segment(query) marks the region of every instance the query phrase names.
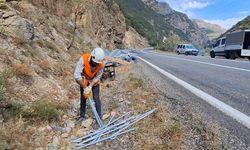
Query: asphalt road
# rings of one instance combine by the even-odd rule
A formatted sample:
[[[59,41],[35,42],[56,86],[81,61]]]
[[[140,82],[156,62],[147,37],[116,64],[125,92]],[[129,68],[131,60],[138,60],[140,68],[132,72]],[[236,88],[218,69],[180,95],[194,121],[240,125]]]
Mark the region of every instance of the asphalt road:
[[[156,53],[151,51],[147,51],[139,55],[140,57],[157,66],[180,79],[186,82],[210,95],[218,99],[226,104],[248,116],[250,116],[250,62],[248,61],[235,60],[217,59],[212,59],[207,57],[199,56],[193,56],[177,55],[161,53]],[[206,113],[209,111],[214,111],[209,113],[212,117],[214,119],[219,122],[234,134],[239,137],[243,140],[248,144],[250,144],[250,129],[249,129],[233,119],[214,108],[208,108],[213,106],[209,105],[201,109],[208,109],[201,112]],[[193,99],[200,100],[194,94]],[[207,105],[206,102],[202,102],[201,105]]]

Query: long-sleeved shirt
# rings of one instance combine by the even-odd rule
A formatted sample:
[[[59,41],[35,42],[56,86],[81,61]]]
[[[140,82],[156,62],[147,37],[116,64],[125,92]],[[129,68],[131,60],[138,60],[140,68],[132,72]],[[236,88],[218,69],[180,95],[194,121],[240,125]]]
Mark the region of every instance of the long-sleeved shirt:
[[[81,57],[77,63],[74,74],[74,79],[77,80],[82,80],[82,72],[84,68],[84,61],[82,57]],[[103,72],[103,68],[102,68],[93,79],[92,82],[94,82],[94,83],[99,81],[102,76]]]

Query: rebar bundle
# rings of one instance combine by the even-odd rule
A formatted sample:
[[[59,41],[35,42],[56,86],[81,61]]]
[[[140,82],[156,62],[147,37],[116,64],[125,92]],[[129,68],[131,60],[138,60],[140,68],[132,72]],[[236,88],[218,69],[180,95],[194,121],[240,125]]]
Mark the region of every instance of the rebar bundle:
[[[95,115],[96,121],[99,127],[100,128],[96,130],[85,136],[75,139],[71,141],[72,145],[75,149],[79,149],[84,148],[97,143],[109,140],[112,140],[121,135],[135,130],[135,128],[131,128],[131,126],[138,122],[154,112],[157,109],[153,109],[145,113],[136,115],[131,115],[131,112],[128,112],[121,116],[115,119],[114,120],[115,116],[112,116],[108,123],[105,126],[97,113],[97,112],[94,106],[93,101],[89,98],[88,100],[92,109],[93,114]]]

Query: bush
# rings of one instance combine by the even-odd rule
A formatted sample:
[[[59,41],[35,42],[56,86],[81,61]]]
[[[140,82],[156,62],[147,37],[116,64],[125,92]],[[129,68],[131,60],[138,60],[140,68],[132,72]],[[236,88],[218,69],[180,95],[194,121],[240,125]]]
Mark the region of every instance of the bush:
[[[2,71],[4,72],[0,72],[0,101],[4,100],[4,96],[6,91],[7,85],[7,80],[9,73],[8,71]]]
[[[144,81],[141,79],[133,77],[130,77],[130,81],[132,81],[135,87],[144,87]]]
[[[47,100],[45,99],[47,98],[42,98],[42,99],[38,101],[35,105],[34,110],[35,113],[40,119],[48,121],[54,121],[59,119],[59,111],[57,110],[55,105],[51,102]]]
[[[0,150],[6,150],[7,148],[5,147],[8,147],[4,144],[0,143]]]
[[[7,111],[7,117],[15,117],[21,115],[23,111],[23,105],[19,103],[15,102],[12,102],[10,106]]]

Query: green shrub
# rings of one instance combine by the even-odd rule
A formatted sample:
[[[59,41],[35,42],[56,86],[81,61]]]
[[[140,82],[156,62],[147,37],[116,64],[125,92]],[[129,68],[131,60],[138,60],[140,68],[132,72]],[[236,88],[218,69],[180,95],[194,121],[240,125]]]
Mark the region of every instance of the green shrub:
[[[40,119],[50,121],[58,120],[59,118],[59,112],[56,108],[56,107],[53,103],[48,101],[46,98],[42,98],[42,99],[38,101],[35,105],[34,110],[35,113]]]
[[[15,117],[21,115],[23,111],[23,105],[19,103],[15,102],[12,102],[10,106],[7,110],[7,117],[9,118],[12,117],[10,118]]]
[[[135,87],[143,87],[144,85],[144,81],[141,79],[133,77],[130,77],[130,81],[132,81],[133,82]]]
[[[6,150],[7,149],[5,144],[0,143],[0,150]]]
[[[5,72],[0,72],[0,101],[4,100],[4,97],[6,89],[7,79]]]

